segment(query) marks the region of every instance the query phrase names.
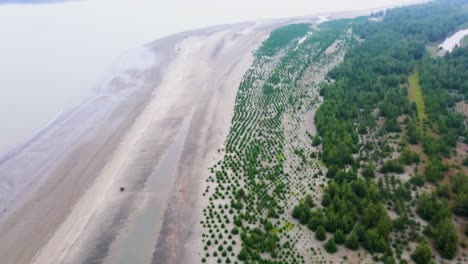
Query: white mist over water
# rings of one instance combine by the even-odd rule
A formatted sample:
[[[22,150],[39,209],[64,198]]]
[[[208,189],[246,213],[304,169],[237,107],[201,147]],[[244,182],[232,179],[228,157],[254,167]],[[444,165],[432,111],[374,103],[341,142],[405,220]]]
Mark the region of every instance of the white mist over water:
[[[0,5],[0,134],[0,156],[14,146],[24,141],[46,124],[59,113],[77,104],[99,84],[106,76],[107,69],[121,54],[158,38],[177,32],[213,25],[239,22],[251,20],[297,16],[319,13],[349,10],[359,10],[408,3],[412,0],[347,0],[314,1],[308,0],[287,1],[273,0],[239,0],[235,1],[201,0],[196,1],[184,0],[83,0],[60,3],[40,4],[8,4]]]

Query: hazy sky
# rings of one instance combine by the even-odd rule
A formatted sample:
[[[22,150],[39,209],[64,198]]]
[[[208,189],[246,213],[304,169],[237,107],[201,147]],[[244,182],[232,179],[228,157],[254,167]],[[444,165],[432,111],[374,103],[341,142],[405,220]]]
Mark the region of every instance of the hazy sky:
[[[26,138],[43,125],[58,112],[77,102],[99,83],[110,64],[121,54],[127,50],[142,45],[160,37],[177,32],[217,24],[240,22],[248,20],[297,16],[325,12],[365,9],[411,2],[408,0],[395,0],[391,1],[375,0],[330,0],[326,1],[310,0],[238,0],[234,1],[212,0],[86,0],[47,4],[0,4],[0,123],[2,130],[0,141],[0,154]]]

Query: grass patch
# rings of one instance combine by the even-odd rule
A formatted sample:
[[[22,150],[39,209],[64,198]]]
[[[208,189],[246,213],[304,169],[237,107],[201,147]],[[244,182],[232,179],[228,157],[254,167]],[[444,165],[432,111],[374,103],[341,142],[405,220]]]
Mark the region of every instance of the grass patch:
[[[281,227],[283,231],[284,230],[286,232],[288,232],[294,228],[294,224],[291,223],[287,221],[285,221],[284,225]]]
[[[414,67],[413,72],[409,77],[408,81],[409,83],[408,95],[410,101],[415,103],[416,105],[418,117],[420,124],[421,128],[423,122],[426,118],[424,100],[422,93],[421,87],[419,83],[419,68],[417,63]]]
[[[436,43],[432,44],[430,44],[426,46],[426,49],[428,53],[429,53],[432,58],[437,58],[438,56],[438,44]]]

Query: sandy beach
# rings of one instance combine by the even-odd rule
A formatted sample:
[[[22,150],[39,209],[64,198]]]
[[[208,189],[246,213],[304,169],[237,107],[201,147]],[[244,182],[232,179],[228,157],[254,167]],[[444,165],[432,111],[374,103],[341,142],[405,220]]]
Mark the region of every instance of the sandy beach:
[[[249,23],[217,27],[174,35],[151,43],[137,52],[136,57],[154,58],[139,65],[130,64],[108,80],[104,86],[75,110],[61,115],[28,143],[11,152],[0,163],[1,212],[0,219],[0,253],[5,263],[130,263],[160,263],[161,257],[171,259],[176,256],[172,249],[179,249],[175,245],[189,235],[188,225],[196,218],[188,219],[199,194],[199,182],[212,157],[227,135],[236,92],[243,75],[250,65],[253,51],[268,35],[271,30],[283,23],[277,21],[273,23]]]

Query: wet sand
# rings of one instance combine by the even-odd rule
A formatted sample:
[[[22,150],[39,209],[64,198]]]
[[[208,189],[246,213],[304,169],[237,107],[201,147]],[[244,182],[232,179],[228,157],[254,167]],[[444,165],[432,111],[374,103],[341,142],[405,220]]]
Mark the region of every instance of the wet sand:
[[[279,21],[222,26],[178,34],[147,45],[145,50],[154,53],[154,62],[144,68],[128,68],[122,73],[109,79],[109,83],[75,110],[64,114],[33,139],[3,159],[0,164],[1,211],[0,220],[0,253],[5,263],[143,263],[158,262],[161,246],[167,237],[159,234],[164,220],[171,219],[172,210],[178,211],[193,202],[180,200],[185,195],[198,196],[199,187],[196,183],[203,179],[210,155],[221,145],[228,131],[236,92],[243,75],[250,65],[253,51],[268,35],[271,30],[283,23]],[[184,211],[188,217],[191,211]]]

